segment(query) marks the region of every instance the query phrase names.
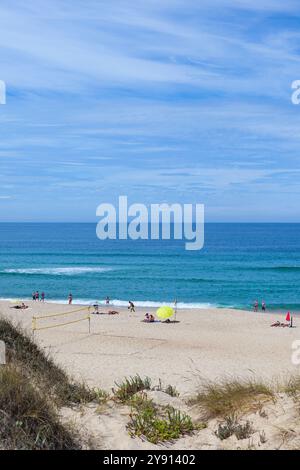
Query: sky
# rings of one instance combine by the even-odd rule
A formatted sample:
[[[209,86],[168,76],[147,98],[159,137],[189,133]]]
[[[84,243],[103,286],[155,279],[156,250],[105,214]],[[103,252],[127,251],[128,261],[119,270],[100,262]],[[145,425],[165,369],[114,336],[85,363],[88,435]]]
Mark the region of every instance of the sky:
[[[127,195],[130,203],[204,203],[207,222],[300,222],[300,107],[291,103],[292,81],[300,79],[300,13],[298,0],[89,0],[0,0],[0,79],[6,83],[6,105],[0,105],[0,221],[96,221],[96,207],[102,203],[117,204],[119,195]]]

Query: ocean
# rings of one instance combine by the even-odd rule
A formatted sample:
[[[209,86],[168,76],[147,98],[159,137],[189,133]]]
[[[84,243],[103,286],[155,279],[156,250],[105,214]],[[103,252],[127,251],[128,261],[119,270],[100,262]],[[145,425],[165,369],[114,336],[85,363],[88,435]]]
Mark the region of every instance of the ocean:
[[[127,305],[129,300],[135,301],[136,305],[153,307],[178,300],[178,307],[192,308],[227,307],[251,309],[255,300],[266,302],[268,309],[300,311],[300,224],[222,224],[208,223],[205,227],[205,247],[199,251],[185,251],[184,241],[134,241],[130,240],[100,241],[96,235],[96,224],[58,223],[0,223],[0,298],[5,299],[30,299],[33,291],[45,292],[47,300],[63,302],[67,299],[69,292],[73,294],[74,302],[88,304],[96,301],[103,302],[108,295],[115,306]]]

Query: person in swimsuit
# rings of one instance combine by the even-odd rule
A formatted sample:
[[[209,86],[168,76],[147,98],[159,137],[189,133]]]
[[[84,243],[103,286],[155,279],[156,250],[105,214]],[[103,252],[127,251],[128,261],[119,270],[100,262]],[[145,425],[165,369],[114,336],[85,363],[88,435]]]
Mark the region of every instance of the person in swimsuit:
[[[96,303],[92,306],[94,307],[94,312],[92,313],[96,314],[99,314],[99,307],[98,303]]]
[[[71,305],[73,300],[73,297],[71,292],[68,297],[68,301],[69,305]]]

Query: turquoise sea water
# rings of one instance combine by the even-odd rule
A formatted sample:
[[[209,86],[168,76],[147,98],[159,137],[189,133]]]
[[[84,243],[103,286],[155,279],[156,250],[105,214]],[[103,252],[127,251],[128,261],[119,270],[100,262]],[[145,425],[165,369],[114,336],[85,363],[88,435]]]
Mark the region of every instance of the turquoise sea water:
[[[171,302],[177,297],[179,306],[197,307],[212,306],[225,306],[250,308],[254,300],[265,300],[270,309],[288,308],[300,311],[300,224],[205,224],[205,247],[200,251],[186,251],[182,241],[100,241],[96,236],[96,224],[25,224],[2,223],[0,227],[0,298],[30,298],[33,290],[45,291],[47,300],[65,301],[71,290],[75,301],[89,303],[96,300],[101,301],[108,295],[115,305],[126,305],[129,299],[141,305],[154,306],[164,302]]]

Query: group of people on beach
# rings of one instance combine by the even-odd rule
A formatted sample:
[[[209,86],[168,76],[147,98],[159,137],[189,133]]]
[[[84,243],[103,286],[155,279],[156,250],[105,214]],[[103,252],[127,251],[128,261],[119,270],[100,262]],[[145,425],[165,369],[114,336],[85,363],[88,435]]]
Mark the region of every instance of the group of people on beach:
[[[254,311],[254,312],[258,312],[259,304],[260,303],[256,300],[254,303],[253,307]],[[264,313],[266,310],[266,305],[265,301],[262,301],[261,305],[261,309]]]
[[[145,316],[144,322],[149,323],[155,322],[155,318],[152,314],[146,313]]]
[[[32,300],[38,302],[38,301],[43,302],[45,302],[45,293],[43,292],[39,293],[39,291],[34,291],[32,294]],[[68,300],[68,304],[71,305],[73,301],[73,297],[72,293],[69,293]]]
[[[39,301],[44,302],[45,300],[45,294],[43,291],[40,295],[39,291],[34,291],[32,294],[32,300],[35,301]]]

